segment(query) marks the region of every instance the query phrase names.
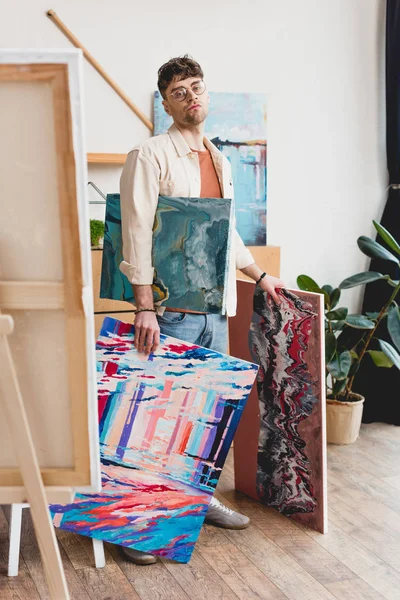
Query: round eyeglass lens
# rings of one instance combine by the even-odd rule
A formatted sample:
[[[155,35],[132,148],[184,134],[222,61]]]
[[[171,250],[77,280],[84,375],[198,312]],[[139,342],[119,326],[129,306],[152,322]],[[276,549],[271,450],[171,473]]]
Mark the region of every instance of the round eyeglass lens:
[[[186,98],[188,89],[183,87],[177,89],[171,94],[176,102],[181,102]],[[205,91],[206,87],[204,81],[199,81],[201,82],[196,83],[191,86],[191,90],[197,95],[201,95]]]

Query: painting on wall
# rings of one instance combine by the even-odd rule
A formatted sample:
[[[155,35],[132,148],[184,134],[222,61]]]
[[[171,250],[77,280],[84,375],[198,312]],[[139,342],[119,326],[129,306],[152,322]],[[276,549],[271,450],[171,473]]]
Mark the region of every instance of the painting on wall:
[[[102,492],[97,494],[77,495],[73,504],[50,506],[54,524],[62,529],[169,558],[181,562],[188,562],[201,528],[250,390],[258,369],[256,365],[163,335],[157,352],[147,356],[136,351],[134,344],[134,326],[106,316],[97,343],[100,453],[102,465]]]
[[[235,208],[238,232],[247,246],[262,246],[267,244],[266,229],[267,208],[266,125],[266,98],[264,94],[247,93],[226,93],[210,92],[210,111],[205,123],[205,134],[230,161],[235,193]],[[164,112],[161,94],[157,91],[154,98],[154,135],[165,133],[172,123],[172,119]]]
[[[231,199],[215,198],[178,198],[159,196],[153,231],[153,253],[152,260],[155,270],[153,288],[154,301],[159,303],[163,306],[214,313],[225,314],[229,255],[231,240],[231,219],[232,203]],[[120,271],[119,266],[123,259],[122,250],[121,211],[119,194],[109,194],[107,198],[100,293],[100,297],[118,300],[123,300],[134,303],[133,289],[126,276]]]
[[[327,517],[325,411],[324,318],[322,295],[305,292],[283,290],[279,292],[281,303],[279,307],[259,288],[248,282],[240,281],[238,287],[238,311],[230,329],[230,348],[232,354],[245,359],[250,356],[260,365],[257,386],[250,397],[235,440],[235,488],[312,528],[325,533],[327,529]],[[245,353],[235,323],[240,320],[242,329],[249,328],[249,347]]]

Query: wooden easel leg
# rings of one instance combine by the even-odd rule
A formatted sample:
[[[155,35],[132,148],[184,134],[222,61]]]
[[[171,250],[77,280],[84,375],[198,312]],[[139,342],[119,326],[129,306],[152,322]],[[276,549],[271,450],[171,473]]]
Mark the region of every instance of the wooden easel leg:
[[[13,438],[19,465],[31,510],[32,518],[51,596],[55,600],[69,600],[70,598],[55,533],[47,503],[44,487],[26,414],[16,372],[7,337],[3,333],[0,337],[0,363],[1,367],[0,386],[0,394]]]

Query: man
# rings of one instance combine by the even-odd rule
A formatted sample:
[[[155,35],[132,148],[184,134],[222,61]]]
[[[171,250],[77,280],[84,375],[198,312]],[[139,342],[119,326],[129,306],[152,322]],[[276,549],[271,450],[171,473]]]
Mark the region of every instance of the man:
[[[119,267],[133,285],[137,311],[135,321],[135,346],[139,351],[149,353],[158,349],[161,333],[225,353],[228,346],[228,332],[226,316],[196,312],[189,310],[165,309],[154,305],[151,285],[153,281],[152,250],[152,232],[159,195],[177,197],[220,197],[233,198],[233,190],[230,163],[212,143],[204,137],[204,123],[208,113],[210,100],[203,78],[203,72],[199,64],[186,55],[170,60],[158,70],[158,86],[166,113],[172,117],[174,122],[168,133],[151,138],[130,152],[123,170],[120,184],[123,244],[123,261]],[[276,289],[284,287],[282,280],[266,275],[257,265],[235,229],[229,259],[227,306],[227,315],[234,316],[236,309],[236,267],[254,280],[279,303]],[[206,522],[225,528],[240,529],[248,527],[249,518],[231,510],[213,498],[208,511]],[[149,564],[156,559],[151,555],[123,548],[125,556],[137,564]]]

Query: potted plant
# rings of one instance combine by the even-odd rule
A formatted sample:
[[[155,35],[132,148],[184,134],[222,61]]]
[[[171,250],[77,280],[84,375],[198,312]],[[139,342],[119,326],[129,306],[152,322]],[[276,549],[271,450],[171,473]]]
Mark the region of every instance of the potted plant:
[[[327,404],[327,438],[329,443],[349,444],[354,442],[358,437],[361,424],[364,398],[353,391],[354,378],[364,357],[368,353],[377,367],[390,368],[394,366],[400,369],[400,312],[396,299],[400,290],[400,281],[393,280],[388,274],[367,271],[346,278],[336,289],[329,285],[320,286],[312,279],[305,275],[300,275],[297,280],[298,287],[303,290],[324,294],[325,320],[325,345]],[[384,279],[393,290],[379,312],[362,314],[348,314],[348,308],[338,306],[342,290],[374,282]],[[379,235],[390,250],[368,237],[362,235],[357,241],[360,250],[369,257],[391,261],[400,265],[400,245],[387,230],[378,223],[373,221],[375,227]],[[376,337],[376,333],[379,326],[385,320],[392,344]],[[370,349],[372,341],[378,349]]]
[[[98,249],[103,247],[104,227],[104,222],[94,219],[90,219],[90,229],[91,243],[91,247]]]

